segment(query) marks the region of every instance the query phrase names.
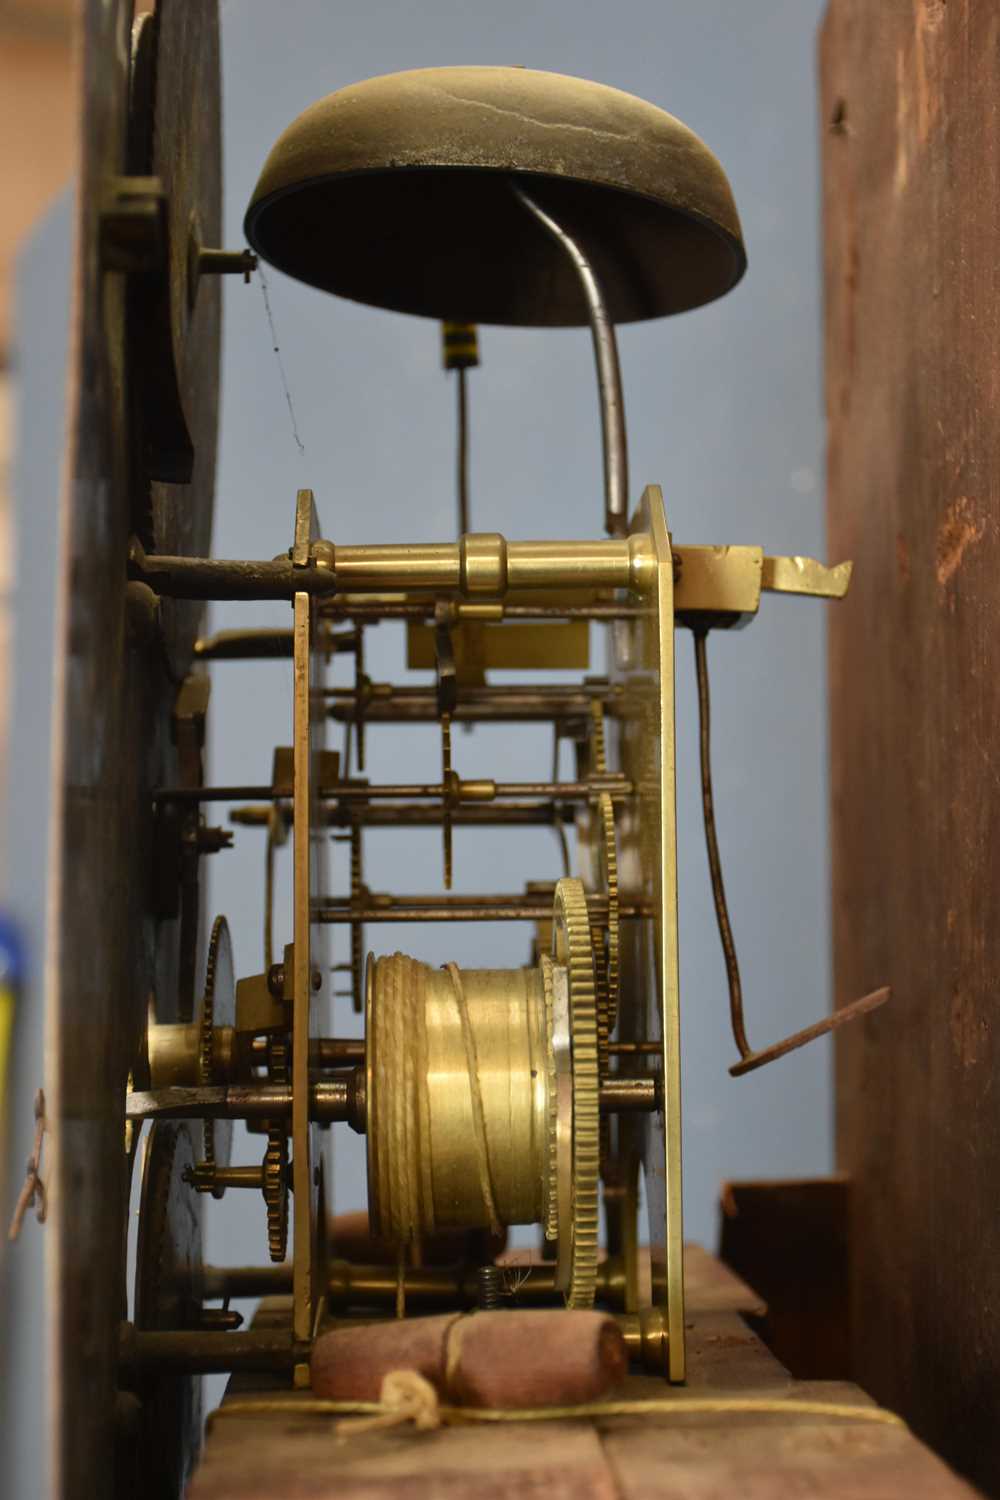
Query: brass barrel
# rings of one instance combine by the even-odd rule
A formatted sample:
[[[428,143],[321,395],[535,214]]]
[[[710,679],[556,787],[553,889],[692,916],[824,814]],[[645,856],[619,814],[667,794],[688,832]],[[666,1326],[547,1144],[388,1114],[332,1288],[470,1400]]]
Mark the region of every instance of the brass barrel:
[[[367,993],[368,1156],[369,1198],[375,1232],[403,1243],[442,1228],[480,1228],[541,1221],[548,1159],[548,1085],[545,997],[540,969],[442,971],[397,954],[369,961]]]

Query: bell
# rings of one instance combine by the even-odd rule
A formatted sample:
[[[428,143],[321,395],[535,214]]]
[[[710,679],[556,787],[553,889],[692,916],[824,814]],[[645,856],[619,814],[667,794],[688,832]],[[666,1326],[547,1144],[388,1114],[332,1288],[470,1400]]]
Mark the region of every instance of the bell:
[[[335,92],[306,109],[281,135],[267,159],[246,214],[246,238],[265,260],[300,281],[360,302],[439,319],[523,326],[577,326],[589,322],[587,299],[567,257],[515,192],[519,186],[576,237],[594,266],[612,322],[627,322],[685,311],[723,295],[739,281],[747,260],[730,185],[716,157],[694,133],[667,112],[624,92],[588,80],[515,67],[452,67],[414,70],[371,79]]]

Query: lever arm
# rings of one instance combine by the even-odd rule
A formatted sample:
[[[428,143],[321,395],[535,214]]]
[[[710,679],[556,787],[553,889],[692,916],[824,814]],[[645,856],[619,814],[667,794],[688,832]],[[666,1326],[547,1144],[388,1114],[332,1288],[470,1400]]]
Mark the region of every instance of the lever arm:
[[[878,1008],[890,998],[891,988],[883,987],[835,1011],[827,1017],[759,1051],[751,1049],[746,1032],[740,971],[726,900],[715,821],[710,749],[710,701],[706,641],[709,628],[702,626],[693,629],[699,709],[700,766],[704,823],[711,880],[719,934],[725,961],[729,994],[731,1029],[741,1059],[729,1069],[731,1076],[742,1076]],[[765,559],[766,563],[804,561],[794,559]]]

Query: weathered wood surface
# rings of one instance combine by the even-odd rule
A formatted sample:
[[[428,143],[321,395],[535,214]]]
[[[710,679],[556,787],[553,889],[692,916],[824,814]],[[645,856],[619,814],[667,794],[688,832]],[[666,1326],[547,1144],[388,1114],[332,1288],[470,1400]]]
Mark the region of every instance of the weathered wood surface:
[[[138,100],[130,95],[131,0],[84,0],[79,9],[78,75],[79,107],[75,260],[65,475],[59,553],[51,806],[38,809],[40,840],[52,818],[49,908],[50,950],[46,955],[48,1057],[46,1091],[51,1137],[47,1259],[54,1332],[47,1438],[53,1450],[53,1495],[97,1500],[114,1492],[118,1327],[125,1301],[128,1162],[123,1149],[125,1081],[138,1064],[149,999],[155,996],[159,1020],[177,1017],[179,923],[163,917],[154,900],[152,788],[178,775],[170,717],[189,651],[192,621],[182,631],[166,618],[164,640],[130,616],[125,557],[137,510],[137,476],[144,472],[132,395],[144,341],[128,338],[129,294],[124,273],[107,269],[102,259],[101,214],[114,179],[128,169]],[[186,254],[188,213],[195,197],[210,231],[220,220],[217,0],[160,0],[164,71],[150,127],[159,142],[151,160],[158,170],[184,148],[187,183],[183,229]],[[193,486],[154,486],[153,542],[186,548],[210,534],[215,431],[214,400],[191,423],[200,452]],[[209,288],[189,326],[204,342],[196,349],[175,330],[181,401],[197,404],[218,384],[218,289]],[[158,1481],[165,1470],[148,1460]]]
[[[137,918],[128,890],[124,851],[125,827],[135,813],[135,756],[121,757],[116,747],[129,743],[123,707],[130,689],[125,632],[123,556],[113,542],[127,529],[128,505],[121,460],[111,434],[124,428],[123,339],[107,333],[125,326],[122,278],[103,278],[99,261],[99,209],[103,182],[125,161],[130,7],[119,1],[85,6],[78,78],[82,111],[77,197],[76,256],[68,422],[70,447],[63,504],[56,699],[52,733],[58,764],[52,792],[57,844],[50,874],[50,918],[54,951],[47,1026],[54,1045],[45,1081],[52,1131],[47,1248],[57,1353],[49,1435],[53,1450],[53,1491],[62,1496],[111,1493],[118,1322],[124,1285],[127,1196],[120,1097],[138,1043],[141,1014],[139,995],[132,996]],[[138,713],[149,713],[138,690]]]
[[[222,1415],[211,1427],[201,1465],[189,1491],[189,1500],[401,1500],[521,1500],[524,1496],[561,1500],[785,1500],[971,1500],[972,1491],[903,1428],[848,1419],[785,1414],[680,1412],[685,1403],[712,1396],[779,1401],[798,1398],[867,1408],[873,1404],[857,1387],[839,1383],[794,1381],[750,1330],[737,1309],[760,1302],[731,1272],[694,1247],[687,1247],[689,1385],[672,1389],[654,1376],[631,1376],[616,1395],[633,1399],[670,1399],[676,1409],[668,1416],[610,1417],[589,1421],[446,1428],[423,1435],[401,1430],[335,1438],[329,1417],[296,1415],[293,1404],[280,1414]],[[282,1315],[276,1298],[263,1313],[269,1321]]]
[[[856,559],[851,595],[830,617],[836,995],[842,1003],[886,982],[894,989],[890,1005],[837,1039],[838,1163],[855,1181],[852,1217],[854,1376],[976,1482],[1000,1494],[997,1370],[1000,1365],[1000,1266],[997,976],[1000,971],[1000,811],[996,766],[1000,749],[1000,256],[998,252],[1000,8],[961,0],[831,0],[822,40],[830,556]]]
[[[850,1375],[849,1302],[849,1181],[844,1175],[825,1178],[726,1183],[720,1197],[720,1257],[763,1295],[767,1312],[752,1324],[779,1360],[799,1379],[844,1379]]]

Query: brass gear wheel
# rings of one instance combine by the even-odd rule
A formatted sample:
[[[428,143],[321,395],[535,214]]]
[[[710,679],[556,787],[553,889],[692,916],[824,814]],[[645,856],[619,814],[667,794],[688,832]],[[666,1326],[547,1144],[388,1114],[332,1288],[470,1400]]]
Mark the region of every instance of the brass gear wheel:
[[[609,1071],[608,1041],[616,1023],[620,991],[620,930],[618,872],[614,806],[610,793],[600,792],[590,813],[590,836],[591,864],[598,887],[608,900],[608,917],[604,932],[595,932],[595,957],[597,981],[598,1041],[601,1076],[606,1077]],[[590,702],[590,758],[593,771],[600,775],[608,772],[604,706],[598,699]]]
[[[592,767],[595,772],[602,774],[606,773],[608,768],[607,763],[604,711],[603,703],[599,699],[595,698],[590,700],[592,761]]]
[[[217,1026],[233,1024],[235,1017],[235,973],[230,933],[225,915],[218,915],[213,922],[208,947],[205,985],[202,999],[199,1044],[199,1081],[202,1086],[209,1086],[215,1082],[215,1034]],[[227,1165],[230,1153],[232,1128],[229,1122],[205,1120],[203,1124],[203,1165],[209,1177],[214,1174],[216,1165]]]
[[[281,1263],[286,1259],[288,1238],[288,1167],[289,1161],[287,1128],[284,1120],[269,1123],[267,1131],[267,1145],[262,1166],[262,1191],[266,1207],[268,1248],[271,1262]],[[289,1046],[286,1036],[275,1035],[270,1038],[268,1050],[268,1076],[271,1083],[287,1083],[289,1076]]]
[[[602,826],[601,862],[608,907],[606,965],[607,1019],[607,1034],[604,1039],[606,1049],[607,1037],[615,1028],[620,996],[620,916],[617,849],[614,806],[610,793],[599,794],[598,809]],[[602,1063],[606,1071],[607,1057],[605,1053]]]
[[[288,1191],[287,1180],[288,1158],[288,1139],[282,1127],[271,1127],[268,1132],[268,1142],[263,1163],[263,1194],[267,1210],[267,1224],[268,1246],[271,1262],[283,1263],[287,1253],[288,1225]]]
[[[569,1308],[591,1308],[594,1300],[598,1267],[600,1130],[599,1071],[594,957],[586,897],[582,881],[565,877],[556,883],[553,919],[553,958],[567,970],[569,1013],[573,1069],[572,1204],[568,1234],[561,1224],[558,1276]]]
[[[558,1148],[559,1113],[557,1067],[553,1038],[554,1018],[553,959],[545,953],[539,960],[542,975],[545,1011],[545,1050],[548,1147],[546,1159],[546,1174],[543,1189],[542,1220],[545,1238],[554,1242],[558,1237],[558,1203],[559,1171]]]

